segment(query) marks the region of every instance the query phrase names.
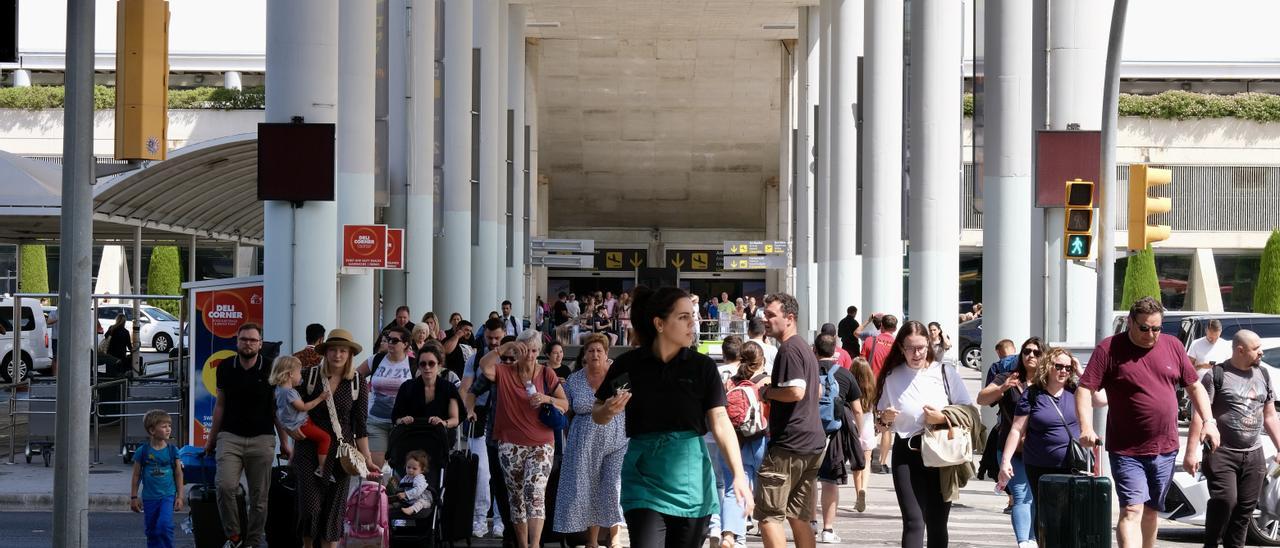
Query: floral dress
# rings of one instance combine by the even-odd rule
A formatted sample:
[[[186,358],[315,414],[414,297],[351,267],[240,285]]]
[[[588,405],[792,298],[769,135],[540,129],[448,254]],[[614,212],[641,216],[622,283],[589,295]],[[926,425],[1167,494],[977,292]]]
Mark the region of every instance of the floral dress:
[[[316,445],[309,440],[295,441],[292,462],[297,485],[298,532],[301,537],[327,541],[338,541],[342,536],[343,523],[349,478],[335,457],[339,440],[333,439],[326,465],[336,481],[331,483],[314,475],[317,465]],[[332,397],[344,437],[354,446],[356,439],[368,436],[366,426],[369,393],[367,382],[360,381],[358,376],[354,379],[340,382]],[[319,404],[308,413],[309,420],[332,435],[333,430],[327,404]],[[326,380],[322,379],[313,387],[308,387],[305,381],[298,389],[304,400],[309,401],[321,393]],[[302,379],[309,379],[309,370],[304,370]],[[358,385],[354,399],[353,385]]]
[[[565,447],[556,501],[554,530],[558,532],[569,533],[583,531],[592,526],[610,527],[624,522],[620,503],[621,470],[628,443],[625,431],[625,413],[619,414],[608,425],[597,425],[590,417],[595,398],[595,390],[588,385],[585,368],[570,375],[564,386],[574,417],[570,425],[568,442]]]

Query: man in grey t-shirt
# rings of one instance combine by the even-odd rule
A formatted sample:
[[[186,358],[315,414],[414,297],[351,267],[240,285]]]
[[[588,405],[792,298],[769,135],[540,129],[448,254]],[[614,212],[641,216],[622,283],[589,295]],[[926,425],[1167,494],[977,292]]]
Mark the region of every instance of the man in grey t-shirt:
[[[1275,447],[1280,447],[1280,423],[1278,419],[1268,373],[1261,364],[1260,338],[1250,330],[1237,331],[1232,343],[1232,356],[1226,363],[1217,365],[1201,379],[1210,399],[1212,416],[1207,420],[1197,414],[1192,420],[1184,460],[1184,469],[1193,476],[1199,464],[1201,449],[1195,443],[1204,424],[1216,423],[1221,436],[1221,446],[1204,456],[1204,470],[1210,495],[1205,524],[1206,545],[1244,546],[1250,519],[1257,504],[1266,468],[1260,435],[1264,426]]]

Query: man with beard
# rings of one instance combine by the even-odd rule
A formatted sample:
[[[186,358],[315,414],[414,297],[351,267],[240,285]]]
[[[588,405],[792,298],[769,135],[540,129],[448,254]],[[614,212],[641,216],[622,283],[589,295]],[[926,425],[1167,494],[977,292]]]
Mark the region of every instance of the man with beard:
[[[216,455],[216,496],[224,533],[232,547],[264,545],[264,533],[267,516],[267,501],[273,462],[276,452],[275,434],[279,436],[281,453],[287,457],[292,456],[287,437],[299,433],[286,431],[275,412],[274,390],[269,381],[272,365],[259,355],[262,344],[262,328],[254,323],[245,323],[237,330],[237,354],[218,363],[216,367],[216,399],[205,449],[207,453]],[[247,481],[248,524],[240,524],[237,496],[242,474]]]

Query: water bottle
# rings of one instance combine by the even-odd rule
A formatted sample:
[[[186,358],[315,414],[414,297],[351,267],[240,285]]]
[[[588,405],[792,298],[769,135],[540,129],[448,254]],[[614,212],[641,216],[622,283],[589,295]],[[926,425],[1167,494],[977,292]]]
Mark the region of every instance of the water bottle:
[[[531,398],[536,394],[536,390],[531,380],[525,380],[525,390],[528,396]]]

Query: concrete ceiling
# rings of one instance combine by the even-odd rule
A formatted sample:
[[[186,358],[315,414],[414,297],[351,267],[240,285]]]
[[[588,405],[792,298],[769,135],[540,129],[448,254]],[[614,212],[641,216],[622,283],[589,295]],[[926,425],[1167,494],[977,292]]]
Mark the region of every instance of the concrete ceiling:
[[[795,29],[764,30],[765,25],[796,25],[798,7],[817,2],[800,0],[530,0],[528,21],[533,24],[527,30],[528,36],[553,39],[612,39],[638,37],[653,39],[712,39],[776,40],[796,38]],[[558,28],[537,26],[538,23],[560,23]]]
[[[794,28],[765,30],[764,25],[795,25],[799,0],[533,0],[528,20],[533,23],[559,22],[559,27],[530,26],[526,32],[536,40],[540,173],[550,178],[550,226],[556,230],[599,226],[636,227],[764,229],[767,182],[778,175],[779,155],[783,40],[797,36]]]

